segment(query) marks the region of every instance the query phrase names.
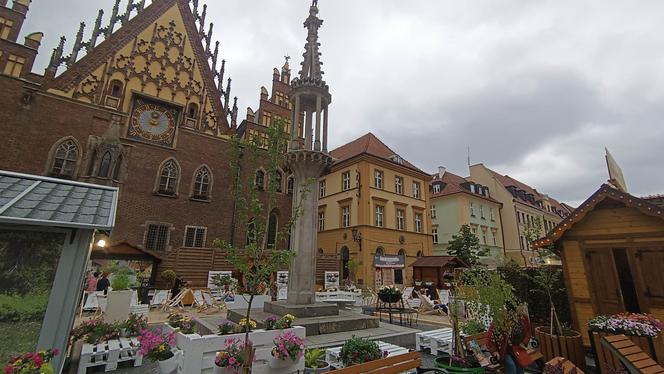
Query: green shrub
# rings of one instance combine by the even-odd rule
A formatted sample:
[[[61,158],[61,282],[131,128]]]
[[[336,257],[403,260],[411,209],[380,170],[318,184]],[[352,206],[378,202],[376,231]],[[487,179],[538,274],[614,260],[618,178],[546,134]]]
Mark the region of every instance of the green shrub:
[[[377,343],[366,338],[361,338],[352,336],[343,346],[340,352],[340,355],[342,362],[346,367],[371,361],[380,359],[385,356],[383,352],[381,352]]]
[[[461,329],[462,332],[467,336],[474,335],[482,333],[486,331],[486,328],[483,323],[473,319],[471,319],[462,324]]]
[[[130,283],[131,283],[129,278],[128,275],[124,274],[118,274],[113,277],[111,284],[112,289],[115,291],[120,291],[129,290],[130,288]]]
[[[0,321],[5,322],[34,321],[41,321],[45,314],[48,302],[48,294],[44,293],[42,294],[28,294],[23,296],[17,295],[12,295],[0,294]]]
[[[166,283],[168,288],[172,288],[174,285],[177,276],[175,272],[172,270],[164,270],[166,271],[162,271],[160,275],[162,280]]]

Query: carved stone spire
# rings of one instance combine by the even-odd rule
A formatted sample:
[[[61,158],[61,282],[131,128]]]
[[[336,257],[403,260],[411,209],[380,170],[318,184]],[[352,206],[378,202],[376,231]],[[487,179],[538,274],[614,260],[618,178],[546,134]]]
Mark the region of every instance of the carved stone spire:
[[[324,21],[318,18],[319,9],[318,8],[318,0],[313,0],[312,6],[310,7],[309,16],[304,23],[304,27],[308,29],[307,42],[305,45],[305,51],[303,55],[304,59],[301,65],[302,69],[300,72],[300,79],[305,80],[322,80],[323,73],[322,68],[323,63],[320,60],[321,53],[319,52],[318,31]]]

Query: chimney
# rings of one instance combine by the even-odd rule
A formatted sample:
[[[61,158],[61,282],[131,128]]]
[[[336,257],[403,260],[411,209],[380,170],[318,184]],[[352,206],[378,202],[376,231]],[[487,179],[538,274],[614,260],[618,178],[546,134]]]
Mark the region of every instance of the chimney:
[[[442,179],[446,171],[446,168],[442,166],[439,166],[438,169],[438,178],[441,179]]]
[[[14,0],[12,5],[12,9],[16,11],[25,15],[28,11],[30,4],[32,0]]]

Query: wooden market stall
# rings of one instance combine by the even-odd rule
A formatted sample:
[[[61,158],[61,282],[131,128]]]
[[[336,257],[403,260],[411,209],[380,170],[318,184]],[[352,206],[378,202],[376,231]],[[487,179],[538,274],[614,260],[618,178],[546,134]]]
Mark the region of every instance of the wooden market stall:
[[[413,269],[413,279],[415,283],[416,289],[430,284],[437,289],[446,289],[450,279],[455,276],[455,270],[459,268],[466,268],[469,266],[458,258],[451,256],[425,256],[417,259],[411,266]]]
[[[590,345],[587,324],[589,320],[598,315],[626,312],[649,313],[664,321],[664,201],[661,197],[639,198],[605,184],[545,237],[535,244],[539,247],[552,246],[561,256],[567,290],[575,329],[582,333],[585,345]]]

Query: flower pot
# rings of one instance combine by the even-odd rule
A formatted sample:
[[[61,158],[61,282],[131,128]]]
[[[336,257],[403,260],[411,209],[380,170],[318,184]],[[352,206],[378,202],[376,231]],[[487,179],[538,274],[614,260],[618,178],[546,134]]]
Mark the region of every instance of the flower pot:
[[[293,359],[289,359],[281,360],[283,359],[278,359],[272,356],[270,356],[268,363],[271,368],[276,369],[286,368],[291,366],[298,365],[300,359],[292,360]]]
[[[216,374],[236,374],[240,373],[240,368],[228,367],[220,367],[215,365],[214,368],[213,373]]]
[[[581,370],[585,370],[585,350],[581,334],[572,330],[569,336],[551,335],[549,327],[537,327],[535,330],[535,336],[539,345],[540,351],[544,357],[544,361],[547,362],[556,357],[565,357]]]
[[[306,374],[311,374],[322,373],[327,372],[331,370],[331,367],[328,362],[320,361],[317,363],[321,366],[320,367],[315,369],[305,367],[304,372]]]
[[[483,367],[473,368],[466,368],[458,367],[450,365],[449,361],[449,357],[439,357],[435,359],[435,364],[437,368],[443,369],[449,373],[472,374],[484,374],[485,370]]]
[[[170,374],[174,372],[176,370],[177,366],[177,360],[175,355],[172,356],[172,357],[166,360],[160,361],[158,361],[158,365],[160,373],[163,374]]]
[[[383,302],[386,303],[396,303],[400,301],[401,299],[401,295],[387,294],[378,294],[379,299]]]

